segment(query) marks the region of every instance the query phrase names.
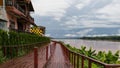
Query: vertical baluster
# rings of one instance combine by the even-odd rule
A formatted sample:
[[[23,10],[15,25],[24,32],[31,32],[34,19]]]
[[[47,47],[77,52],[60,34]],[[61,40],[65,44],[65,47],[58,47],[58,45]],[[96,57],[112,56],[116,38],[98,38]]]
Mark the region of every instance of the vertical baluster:
[[[77,54],[77,68],[79,68],[79,54]]]
[[[84,57],[82,55],[82,59],[80,60],[82,60],[81,67],[84,68]]]
[[[18,52],[19,50],[18,49],[20,48],[16,47],[15,46],[16,56],[18,56]]]
[[[46,60],[48,60],[48,45],[46,48]]]
[[[92,64],[92,62],[89,58],[88,60],[88,68],[91,68]]]
[[[34,68],[38,68],[38,48],[36,46],[34,49]]]
[[[72,51],[72,57],[73,55],[72,61],[73,59],[73,66],[74,64],[74,53]]]
[[[69,62],[71,57],[70,56],[70,51],[68,49],[68,54],[69,60]]]
[[[76,61],[76,54],[74,52],[74,68],[76,67],[76,63],[75,65]]]
[[[4,58],[6,55],[6,47],[5,46],[1,47],[3,48]]]
[[[104,65],[104,68],[111,68],[107,65]]]
[[[71,52],[71,61],[73,65],[73,52]]]
[[[72,64],[72,52],[70,50],[70,60]]]
[[[14,48],[9,46],[9,53],[10,51],[9,55],[12,60],[14,54],[14,52],[13,54]]]
[[[52,56],[52,45],[50,43],[50,56]]]

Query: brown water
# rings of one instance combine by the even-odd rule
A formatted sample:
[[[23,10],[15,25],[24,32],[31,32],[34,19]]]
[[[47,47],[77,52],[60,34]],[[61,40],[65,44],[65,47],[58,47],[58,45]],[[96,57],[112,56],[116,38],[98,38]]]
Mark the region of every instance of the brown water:
[[[66,44],[70,44],[72,46],[79,48],[82,46],[87,46],[85,47],[90,48],[91,47],[97,51],[104,51],[108,52],[110,50],[113,52],[117,52],[115,51],[120,50],[120,42],[104,41],[100,41],[90,40],[85,40],[71,39],[57,39],[57,40],[65,42]]]

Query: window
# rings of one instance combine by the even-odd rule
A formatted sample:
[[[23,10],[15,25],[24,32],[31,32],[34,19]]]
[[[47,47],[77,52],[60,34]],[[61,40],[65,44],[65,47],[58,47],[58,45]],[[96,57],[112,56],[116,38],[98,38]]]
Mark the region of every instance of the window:
[[[10,27],[9,25],[10,29],[15,29],[15,23],[14,22],[10,20]]]
[[[0,29],[5,29],[6,27],[6,23],[4,22],[0,22]]]

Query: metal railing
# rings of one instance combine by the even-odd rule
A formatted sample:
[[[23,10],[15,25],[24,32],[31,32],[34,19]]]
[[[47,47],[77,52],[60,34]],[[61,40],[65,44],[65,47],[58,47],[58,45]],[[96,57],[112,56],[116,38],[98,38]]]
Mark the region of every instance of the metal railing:
[[[69,49],[63,44],[61,42],[53,41],[54,42],[58,43],[63,46],[62,47],[62,48],[64,52],[66,57],[67,57],[74,67],[75,68],[93,68],[94,63],[96,66],[97,64],[97,68],[120,68],[120,64],[110,64],[104,63],[102,62],[89,57],[87,57],[81,54],[74,52]],[[88,64],[85,64],[86,63]]]

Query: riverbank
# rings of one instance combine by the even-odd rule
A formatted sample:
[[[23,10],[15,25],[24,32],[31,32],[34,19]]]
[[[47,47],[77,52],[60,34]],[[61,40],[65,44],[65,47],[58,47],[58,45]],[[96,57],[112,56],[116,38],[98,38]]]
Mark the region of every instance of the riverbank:
[[[99,37],[83,37],[79,39],[88,40],[96,40],[109,41],[120,42],[120,36],[103,36]]]

